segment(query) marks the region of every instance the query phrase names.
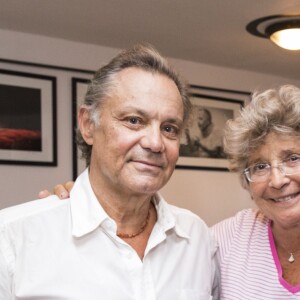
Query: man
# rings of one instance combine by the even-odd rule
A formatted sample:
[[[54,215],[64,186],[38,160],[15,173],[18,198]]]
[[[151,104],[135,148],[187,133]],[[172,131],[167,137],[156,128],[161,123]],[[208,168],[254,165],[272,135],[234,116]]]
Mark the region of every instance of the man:
[[[195,215],[188,211],[167,204],[157,192],[166,184],[174,170],[179,151],[179,139],[190,110],[186,87],[164,59],[150,46],[138,45],[121,53],[96,73],[88,88],[84,104],[80,109],[78,117],[79,132],[79,145],[89,168],[78,177],[68,201],[59,201],[51,197],[4,210],[0,214],[0,299],[94,299],[213,299],[218,299],[218,273],[216,267],[216,247],[205,224]]]

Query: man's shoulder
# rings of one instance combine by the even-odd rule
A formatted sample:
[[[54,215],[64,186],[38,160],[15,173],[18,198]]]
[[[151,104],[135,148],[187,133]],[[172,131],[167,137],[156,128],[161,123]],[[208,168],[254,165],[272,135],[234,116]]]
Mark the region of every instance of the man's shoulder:
[[[182,216],[186,216],[191,218],[200,219],[200,217],[190,210],[185,208],[182,208],[172,204],[167,204],[170,209],[175,215]]]
[[[204,222],[202,218],[193,212],[187,209],[179,207],[174,205],[168,204],[168,205],[174,216],[180,224],[183,224],[187,226],[194,226],[201,227],[206,230],[208,228],[206,223]]]
[[[182,236],[188,237],[193,245],[197,244],[198,250],[202,249],[206,249],[206,250],[210,249],[212,257],[217,250],[217,245],[215,240],[212,235],[209,228],[203,219],[199,216],[193,212],[187,209],[178,207],[173,205],[169,205],[170,208],[175,218],[175,229],[177,233],[182,234]]]
[[[0,227],[3,226],[21,221],[35,217],[35,216],[44,215],[60,207],[68,205],[69,201],[64,200],[64,201],[58,200],[60,199],[56,196],[53,195],[46,198],[34,200],[17,205],[0,210]]]

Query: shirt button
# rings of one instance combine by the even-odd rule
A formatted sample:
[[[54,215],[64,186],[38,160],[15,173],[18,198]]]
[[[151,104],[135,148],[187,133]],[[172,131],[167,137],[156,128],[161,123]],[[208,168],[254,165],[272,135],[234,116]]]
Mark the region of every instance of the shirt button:
[[[105,223],[106,228],[108,228],[108,229],[112,227],[112,222],[109,220],[108,219]]]

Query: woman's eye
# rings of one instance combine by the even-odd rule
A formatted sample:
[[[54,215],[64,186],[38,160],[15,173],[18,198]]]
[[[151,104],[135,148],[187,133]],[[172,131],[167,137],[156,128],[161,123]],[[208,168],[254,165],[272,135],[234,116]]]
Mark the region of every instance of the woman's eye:
[[[300,156],[298,155],[293,155],[290,157],[288,158],[290,159],[286,160],[294,163],[296,163],[300,162]]]
[[[257,164],[253,166],[253,172],[257,172],[265,170],[270,166],[267,164],[259,163],[261,164]]]

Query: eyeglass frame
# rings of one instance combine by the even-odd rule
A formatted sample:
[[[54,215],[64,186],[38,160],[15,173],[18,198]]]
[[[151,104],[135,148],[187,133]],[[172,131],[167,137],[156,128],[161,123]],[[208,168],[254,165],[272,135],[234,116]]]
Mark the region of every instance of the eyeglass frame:
[[[299,161],[297,162],[299,165],[292,167],[289,168],[297,168],[298,166],[299,170],[295,173],[286,173],[285,168],[286,170],[286,168],[285,164],[289,161],[282,161],[282,162],[277,164],[277,166],[271,166],[270,164],[266,163],[259,163],[252,165],[248,167],[243,170],[243,174],[248,182],[264,182],[268,180],[271,174],[271,170],[274,168],[277,168],[281,173],[284,177],[293,175],[300,174],[300,160],[300,156],[296,156],[299,158]],[[269,172],[265,174],[269,176],[265,176],[266,178],[262,180],[254,180],[250,178],[250,168],[260,164],[261,165],[265,165],[268,171]],[[262,176],[260,177],[265,177],[263,176]]]

